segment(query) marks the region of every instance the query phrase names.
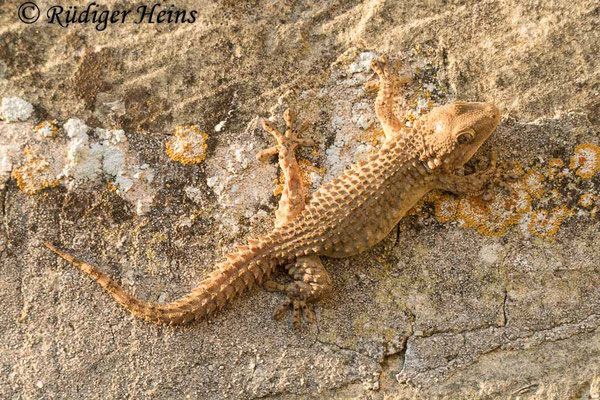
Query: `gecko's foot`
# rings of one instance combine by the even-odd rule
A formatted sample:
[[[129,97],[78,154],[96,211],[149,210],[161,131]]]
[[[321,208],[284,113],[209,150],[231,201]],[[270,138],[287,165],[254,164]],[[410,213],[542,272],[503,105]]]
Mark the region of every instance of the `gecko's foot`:
[[[285,285],[269,280],[264,283],[265,290],[272,291],[283,292],[288,294],[288,298],[277,308],[273,315],[275,320],[280,320],[286,315],[289,310],[292,310],[295,329],[300,329],[304,317],[311,324],[315,323],[316,318],[314,313],[308,304],[307,300],[300,297],[298,293],[298,286],[293,283]]]
[[[285,314],[291,309],[293,313],[294,325],[294,329],[300,329],[303,319],[303,315],[307,319],[310,324],[314,324],[316,322],[316,318],[314,313],[308,305],[306,300],[294,299],[289,297],[277,308],[274,314],[274,318],[278,320],[282,319]]]
[[[365,84],[365,90],[372,91],[387,89],[394,93],[399,91],[400,84],[401,85],[412,81],[412,78],[407,74],[399,76],[392,68],[386,57],[380,57],[379,59],[371,61],[370,66],[373,71],[378,75],[378,80],[370,81]]]
[[[488,182],[486,187],[482,195],[482,199],[485,201],[490,201],[493,197],[493,192],[496,187],[500,187],[509,192],[514,192],[515,190],[510,184],[519,180],[520,176],[515,170],[516,162],[510,161],[503,163],[498,163],[497,158],[497,151],[492,150],[489,161],[490,165],[487,170],[482,172],[482,178]]]
[[[287,129],[284,134],[280,132],[271,121],[264,119],[262,121],[262,125],[265,130],[273,135],[277,141],[277,145],[261,151],[257,154],[257,160],[266,161],[272,156],[278,154],[281,159],[291,153],[292,155],[296,147],[301,146],[312,146],[316,143],[312,139],[306,138],[302,138],[301,135],[305,132],[309,125],[308,121],[305,121],[298,129],[294,129],[295,119],[296,115],[292,110],[286,109],[284,113],[284,119],[287,125]]]

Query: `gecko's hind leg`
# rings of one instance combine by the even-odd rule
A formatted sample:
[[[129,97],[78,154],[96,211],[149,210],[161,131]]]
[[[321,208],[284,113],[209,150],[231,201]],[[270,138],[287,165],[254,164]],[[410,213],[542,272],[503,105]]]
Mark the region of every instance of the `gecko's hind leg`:
[[[288,272],[294,281],[288,284],[280,284],[273,281],[269,281],[264,285],[267,290],[286,292],[289,298],[275,311],[275,318],[279,319],[291,308],[293,312],[294,322],[294,327],[299,329],[303,314],[311,323],[315,322],[315,316],[313,311],[309,307],[307,303],[315,300],[319,298],[330,290],[332,286],[331,277],[322,264],[321,259],[317,256],[310,256],[298,258],[295,263],[288,267]]]
[[[281,133],[270,121],[263,120],[263,127],[277,139],[277,145],[259,153],[257,158],[263,160],[277,154],[284,179],[283,189],[276,214],[275,226],[281,226],[291,221],[305,209],[305,195],[299,168],[295,155],[296,146],[306,146],[315,144],[312,140],[299,137],[309,127],[306,122],[294,131],[295,114],[288,108],[284,113],[287,129],[285,133]],[[331,287],[331,278],[323,266],[318,256],[311,256],[297,258],[294,263],[285,267],[294,282],[286,284],[281,284],[269,279],[263,284],[267,290],[284,292],[289,296],[274,314],[277,320],[291,307],[294,314],[294,326],[299,327],[303,314],[312,322],[315,318],[312,310],[308,307],[307,302],[318,298]]]
[[[386,57],[371,61],[371,67],[379,78],[379,82],[367,82],[367,88],[378,87],[378,92],[375,104],[376,113],[384,131],[387,140],[402,130],[403,124],[396,115],[394,111],[394,101],[396,97],[400,97],[400,112],[404,114],[406,107],[403,95],[402,85],[411,81],[410,75],[405,75],[400,76],[392,69]]]

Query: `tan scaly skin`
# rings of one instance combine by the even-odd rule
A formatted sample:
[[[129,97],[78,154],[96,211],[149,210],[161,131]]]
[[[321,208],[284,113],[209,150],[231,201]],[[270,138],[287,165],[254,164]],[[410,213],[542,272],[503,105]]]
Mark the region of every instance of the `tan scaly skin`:
[[[303,188],[294,151],[297,146],[311,145],[312,141],[299,137],[306,125],[294,131],[294,114],[288,109],[284,115],[288,129],[282,134],[268,121],[263,121],[263,127],[276,137],[277,145],[259,153],[258,158],[265,160],[277,153],[284,178],[284,188],[276,215],[275,228],[267,235],[253,240],[225,258],[200,285],[182,298],[169,303],[150,303],[136,298],[98,269],[46,243],[47,247],[91,276],[123,306],[137,317],[158,323],[182,324],[205,317],[254,285],[264,283],[267,289],[287,292],[289,298],[275,314],[280,317],[291,305],[294,312],[294,325],[299,326],[302,314],[312,321],[315,316],[306,305],[331,289],[331,279],[320,260],[320,256],[340,258],[354,255],[368,249],[386,237],[410,208],[428,192],[434,189],[443,189],[459,194],[483,194],[490,191],[493,185],[515,178],[497,166],[494,153],[489,169],[464,176],[457,173],[495,129],[501,118],[499,110],[491,104],[458,102],[436,108],[416,121],[413,127],[405,127],[392,110],[394,96],[402,93],[401,86],[409,80],[394,74],[385,58],[372,63],[372,67],[379,77],[376,110],[387,140],[367,162],[355,165],[314,193],[310,202],[305,205]],[[285,286],[267,279],[278,265],[284,265],[294,280]]]

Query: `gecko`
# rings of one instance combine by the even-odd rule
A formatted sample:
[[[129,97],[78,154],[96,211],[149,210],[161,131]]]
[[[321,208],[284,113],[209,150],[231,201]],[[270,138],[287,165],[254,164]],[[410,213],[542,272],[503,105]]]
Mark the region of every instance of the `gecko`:
[[[366,161],[357,163],[336,178],[322,185],[307,203],[295,152],[299,146],[313,146],[314,141],[303,136],[309,125],[306,121],[296,129],[296,115],[288,108],[283,115],[287,128],[283,133],[269,120],[262,120],[263,128],[275,137],[277,145],[258,152],[257,159],[265,161],[277,155],[284,180],[273,229],[265,235],[250,240],[225,257],[199,285],[180,298],[168,303],[150,302],[137,298],[100,270],[49,243],[44,244],[59,256],[73,264],[100,284],[114,299],[135,316],[152,322],[179,325],[206,317],[257,284],[262,284],[267,290],[284,292],[288,296],[275,313],[277,320],[291,309],[294,327],[299,327],[304,319],[314,323],[316,315],[309,305],[332,289],[332,279],[322,264],[321,257],[341,258],[352,256],[369,249],[386,237],[410,209],[431,190],[440,189],[460,195],[481,195],[485,198],[494,187],[516,179],[505,166],[497,162],[496,151],[491,152],[488,168],[464,176],[462,168],[497,127],[501,120],[501,111],[490,103],[457,101],[433,109],[420,117],[410,127],[403,123],[395,109],[396,99],[402,97],[405,85],[411,80],[409,75],[399,75],[386,57],[371,61],[371,67],[378,78],[368,84],[377,91],[375,110],[385,136],[384,144]],[[287,284],[278,283],[270,277],[277,266],[284,266],[291,278]],[[405,113],[408,105],[399,101],[400,112]]]

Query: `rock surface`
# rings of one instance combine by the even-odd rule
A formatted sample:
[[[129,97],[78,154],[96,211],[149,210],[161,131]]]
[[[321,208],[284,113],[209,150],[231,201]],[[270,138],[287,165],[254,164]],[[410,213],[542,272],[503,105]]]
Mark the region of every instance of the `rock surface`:
[[[259,398],[420,399],[443,398],[600,399],[600,226],[598,213],[600,192],[600,8],[597,1],[513,2],[374,1],[223,2],[198,8],[197,2],[177,2],[177,8],[199,11],[194,24],[114,24],[99,33],[92,24],[61,27],[43,22],[27,25],[17,20],[18,1],[0,4],[0,96],[5,114],[0,126],[0,398]],[[206,321],[179,328],[150,325],[132,318],[86,277],[41,246],[48,240],[101,267],[141,298],[165,302],[186,292],[207,275],[223,254],[250,235],[270,230],[277,201],[277,165],[261,165],[253,155],[272,141],[260,128],[259,117],[270,117],[282,125],[281,114],[287,105],[299,111],[299,119],[313,121],[309,134],[318,146],[301,152],[306,182],[312,190],[379,146],[381,135],[373,110],[373,95],[363,88],[372,77],[368,62],[381,54],[399,61],[415,80],[407,94],[413,117],[433,106],[457,99],[493,102],[504,110],[504,121],[476,158],[481,161],[493,146],[503,160],[518,159],[524,175],[513,193],[499,191],[490,203],[433,193],[399,224],[398,230],[369,252],[346,260],[323,260],[334,280],[334,293],[316,305],[317,324],[296,333],[288,320],[277,322],[270,318],[281,297],[256,288]],[[198,163],[182,164],[168,155],[165,147],[179,127],[196,127],[202,148],[187,148]],[[109,1],[109,9],[134,8],[131,4]],[[186,143],[178,143],[177,151],[186,152]]]

